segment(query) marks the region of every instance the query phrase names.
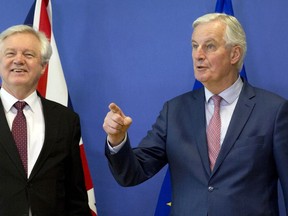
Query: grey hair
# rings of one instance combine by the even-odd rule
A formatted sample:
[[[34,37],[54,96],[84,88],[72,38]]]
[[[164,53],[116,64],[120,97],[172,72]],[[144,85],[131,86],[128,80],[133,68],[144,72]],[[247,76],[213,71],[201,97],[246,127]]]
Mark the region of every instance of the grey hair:
[[[202,16],[198,18],[194,21],[192,25],[194,29],[199,25],[204,23],[208,23],[214,21],[219,21],[225,24],[226,24],[226,29],[225,36],[224,40],[225,40],[227,45],[239,45],[242,51],[240,60],[237,64],[237,69],[240,71],[242,68],[247,49],[246,35],[242,26],[238,20],[233,16],[228,15],[223,13],[211,13]]]
[[[3,41],[10,36],[19,33],[28,33],[32,34],[38,38],[40,42],[41,46],[41,51],[40,49],[41,55],[41,60],[43,65],[47,64],[49,61],[52,54],[52,48],[48,39],[44,33],[36,30],[30,26],[26,25],[15,25],[3,31],[0,35],[0,45],[2,45]]]

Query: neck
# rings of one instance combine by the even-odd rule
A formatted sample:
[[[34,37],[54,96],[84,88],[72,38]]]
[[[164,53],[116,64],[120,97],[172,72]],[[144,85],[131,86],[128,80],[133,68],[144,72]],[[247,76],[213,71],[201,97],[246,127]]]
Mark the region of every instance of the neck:
[[[7,86],[2,86],[3,90],[4,89],[10,94],[19,100],[23,100],[33,93],[36,90],[34,89],[29,89],[18,87],[20,88],[7,88]]]
[[[236,75],[238,76],[234,76],[229,79],[222,80],[221,82],[210,83],[206,85],[205,83],[204,85],[208,90],[214,94],[219,94],[226,89],[233,85],[237,80],[239,76],[239,74]]]

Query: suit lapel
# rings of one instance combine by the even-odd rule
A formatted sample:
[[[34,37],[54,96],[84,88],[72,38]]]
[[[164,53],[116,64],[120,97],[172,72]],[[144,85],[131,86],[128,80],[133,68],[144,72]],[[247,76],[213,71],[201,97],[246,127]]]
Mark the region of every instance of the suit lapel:
[[[55,141],[51,141],[51,139],[55,139],[58,135],[58,124],[59,126],[58,118],[51,118],[51,116],[56,116],[57,112],[53,103],[49,103],[45,98],[41,97],[41,100],[43,108],[43,112],[45,124],[45,134],[43,146],[40,153],[38,158],[35,164],[29,177],[29,179],[32,179],[41,168],[45,162],[47,158],[53,149],[54,146],[56,142]]]
[[[207,175],[210,175],[210,169],[208,153],[207,145],[206,130],[206,125],[205,104],[205,99],[204,88],[202,88],[198,90],[194,90],[194,100],[193,106],[197,106],[197,108],[196,109],[192,109],[192,117],[191,119],[195,120],[196,123],[197,121],[196,127],[195,127],[191,130],[195,132],[194,136],[196,137],[196,141],[199,153],[204,167],[207,173]]]
[[[231,149],[234,145],[237,139],[241,133],[250,116],[253,109],[255,105],[255,101],[251,100],[254,96],[255,98],[255,93],[252,86],[251,86],[246,82],[244,82],[244,85],[236,106],[231,119],[226,135],[224,140],[218,157],[214,168],[213,173],[215,173],[224,160],[227,155]]]
[[[5,113],[1,99],[0,100],[0,144],[7,153],[11,160],[11,163],[14,163],[17,168],[19,171],[23,176],[23,177],[27,178],[23,165],[21,160],[14,140],[6,118]]]

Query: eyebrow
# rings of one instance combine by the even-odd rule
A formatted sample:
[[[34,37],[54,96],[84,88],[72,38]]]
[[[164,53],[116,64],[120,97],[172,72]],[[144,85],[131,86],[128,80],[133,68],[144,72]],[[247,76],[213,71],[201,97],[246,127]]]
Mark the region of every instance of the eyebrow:
[[[204,44],[212,42],[216,42],[217,44],[217,41],[216,40],[211,38],[212,39],[208,39],[204,41]],[[192,42],[198,43],[198,42],[192,39],[191,42],[194,43]]]
[[[31,52],[36,53],[36,51],[32,49],[25,49],[20,51],[25,52]],[[10,51],[15,51],[18,49],[12,48],[7,48],[3,51],[5,52]]]

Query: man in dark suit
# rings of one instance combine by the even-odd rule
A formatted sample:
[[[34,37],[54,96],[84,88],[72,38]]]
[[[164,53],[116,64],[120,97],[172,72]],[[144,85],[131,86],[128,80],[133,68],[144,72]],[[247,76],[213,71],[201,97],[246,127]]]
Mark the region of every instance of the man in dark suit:
[[[52,52],[49,41],[44,34],[24,25],[19,25],[8,28],[0,34],[0,73],[2,80],[0,107],[0,215],[7,216],[84,216],[91,215],[85,186],[80,154],[79,143],[81,134],[79,116],[68,108],[44,98],[37,94],[36,88],[40,77],[44,72]],[[22,115],[21,124],[17,115]],[[17,104],[21,104],[22,108],[18,110]],[[21,128],[15,130],[20,124]]]
[[[150,178],[168,163],[171,175],[172,189],[172,200],[171,215],[176,216],[279,216],[277,184],[279,178],[282,185],[287,215],[288,211],[288,102],[283,98],[268,91],[251,86],[247,81],[242,80],[239,74],[246,51],[246,37],[241,25],[236,18],[223,14],[207,14],[197,19],[193,24],[194,30],[192,36],[192,55],[195,76],[205,87],[184,94],[166,102],[155,123],[150,131],[137,148],[131,148],[127,131],[132,122],[131,118],[126,116],[116,104],[110,104],[110,109],[104,121],[103,127],[108,135],[106,149],[106,156],[115,179],[123,186],[130,186],[138,184]]]

